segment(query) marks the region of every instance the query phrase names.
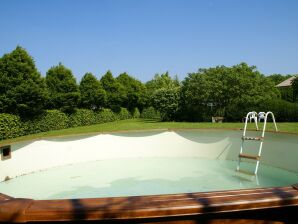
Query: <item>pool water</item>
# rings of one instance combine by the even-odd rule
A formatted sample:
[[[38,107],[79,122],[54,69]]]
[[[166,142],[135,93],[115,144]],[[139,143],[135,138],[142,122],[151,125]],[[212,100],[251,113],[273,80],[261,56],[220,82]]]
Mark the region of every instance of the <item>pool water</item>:
[[[0,192],[15,197],[38,199],[56,199],[89,198],[127,196],[166,194],[200,192],[252,188],[286,186],[297,182],[298,178],[298,173],[288,171],[265,165],[261,163],[257,177],[256,176],[234,171],[237,165],[237,161],[207,159],[203,158],[122,158],[79,163],[53,168],[17,177],[8,181],[0,182]],[[244,170],[254,171],[255,163],[247,163],[243,162],[240,167]]]

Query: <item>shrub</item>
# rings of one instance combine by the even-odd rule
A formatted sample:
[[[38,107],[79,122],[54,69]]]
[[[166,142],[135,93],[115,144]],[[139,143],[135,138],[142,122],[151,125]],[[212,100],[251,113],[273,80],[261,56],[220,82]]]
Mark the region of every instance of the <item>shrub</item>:
[[[248,112],[252,111],[256,111],[258,112],[262,111],[266,112],[270,111],[273,112],[277,122],[289,122],[298,121],[298,105],[297,103],[293,103],[283,100],[277,99],[275,100],[262,101],[257,105],[256,103],[255,105],[251,104],[247,104],[244,102],[236,104],[236,103],[229,105],[226,110],[225,119],[228,121],[241,121],[242,118],[245,117]]]
[[[298,104],[285,101],[286,100],[273,100],[265,102],[264,102],[262,106],[260,106],[259,111],[261,111],[261,110],[266,112],[269,111],[273,112],[275,117],[277,121],[282,122],[291,122],[298,121]]]
[[[96,113],[96,123],[103,123],[110,122],[118,120],[118,117],[117,116],[112,110],[108,109],[102,109],[102,110]]]
[[[143,110],[140,117],[142,118],[149,119],[160,119],[161,117],[159,112],[157,111],[152,107],[150,107],[143,109]]]
[[[179,108],[180,96],[180,88],[176,87],[178,88],[161,88],[155,91],[152,96],[153,103],[154,107],[158,109],[161,115],[161,120],[166,121],[174,120],[174,118]]]
[[[15,115],[8,114],[4,113],[1,113],[0,116],[0,140],[6,139],[8,138],[12,138],[20,136],[24,134],[24,131],[22,127],[22,123],[19,116]]]
[[[24,126],[26,130],[26,134],[29,134],[43,132],[53,130],[57,130],[67,128],[69,127],[69,120],[66,114],[58,110],[47,110],[46,112],[39,117],[33,120],[25,122]]]
[[[97,123],[96,114],[92,110],[84,109],[77,109],[75,113],[74,113],[69,116],[69,125],[70,127],[74,127],[88,125],[96,124]]]
[[[140,112],[138,108],[134,108],[132,112],[132,117],[135,118],[140,118]]]
[[[122,108],[122,106],[118,114],[117,115],[119,120],[131,119],[130,118],[132,117],[129,111],[125,108]]]
[[[258,106],[251,103],[241,102],[233,103],[232,103],[226,107],[225,113],[224,118],[225,116],[225,121],[236,122],[238,121],[239,122],[246,116],[248,112],[253,111],[259,111]],[[261,109],[260,111],[262,111]]]

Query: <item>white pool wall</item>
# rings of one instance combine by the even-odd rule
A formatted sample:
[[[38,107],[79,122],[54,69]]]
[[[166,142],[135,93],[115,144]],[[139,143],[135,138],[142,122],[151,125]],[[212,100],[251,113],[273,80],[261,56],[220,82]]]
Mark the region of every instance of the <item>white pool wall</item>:
[[[95,136],[77,140],[60,141],[48,140],[42,140],[36,141],[14,150],[10,159],[0,161],[0,183],[7,177],[11,178],[55,167],[84,162],[101,160],[125,158],[158,158],[183,157],[217,159],[237,160],[241,143],[242,131],[229,131],[217,130],[201,131],[167,131],[159,133],[142,132],[147,136],[137,137],[135,133],[126,133],[125,135],[113,134],[100,134]],[[266,133],[261,159],[261,163],[275,167],[298,173],[298,136],[276,133]],[[253,141],[247,141],[245,147],[246,153],[251,154],[257,153],[259,142]],[[249,135],[258,135],[261,133],[253,132],[248,132]]]
[[[213,143],[198,143],[182,137],[174,132],[164,132],[159,134],[143,137],[129,137],[117,136],[109,134],[103,134],[79,140],[69,141],[52,141],[42,140],[36,141],[12,152],[11,158],[6,160],[0,161],[0,182],[7,177],[12,178],[22,175],[59,166],[91,161],[112,159],[125,158],[165,157],[199,157],[215,159],[221,154],[223,150],[230,146],[229,138],[225,138],[220,141]]]

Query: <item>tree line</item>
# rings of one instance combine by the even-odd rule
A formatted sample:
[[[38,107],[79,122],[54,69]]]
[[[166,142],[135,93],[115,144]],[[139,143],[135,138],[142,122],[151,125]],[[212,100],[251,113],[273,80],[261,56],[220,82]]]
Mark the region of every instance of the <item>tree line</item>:
[[[269,76],[264,76],[254,66],[250,66],[244,63],[229,67],[223,66],[217,66],[212,68],[200,69],[194,73],[189,73],[184,80],[179,81],[177,77],[172,77],[167,73],[155,75],[152,80],[144,83],[124,72],[115,78],[109,70],[99,80],[91,73],[86,73],[78,84],[71,70],[60,63],[50,68],[44,77],[38,72],[33,59],[24,48],[18,46],[11,52],[3,55],[0,59],[0,113],[6,113],[20,116],[22,120],[31,120],[41,115],[46,110],[58,110],[70,115],[79,108],[88,109],[94,111],[98,111],[108,108],[114,111],[118,111],[123,107],[132,112],[137,108],[142,111],[146,108],[152,107],[160,113],[162,120],[193,121],[209,121],[211,116],[222,116],[231,121],[238,120],[249,110],[275,110],[282,116],[289,116],[298,120],[297,94],[298,78],[294,80],[293,85],[286,92],[274,86],[289,77],[276,74]]]

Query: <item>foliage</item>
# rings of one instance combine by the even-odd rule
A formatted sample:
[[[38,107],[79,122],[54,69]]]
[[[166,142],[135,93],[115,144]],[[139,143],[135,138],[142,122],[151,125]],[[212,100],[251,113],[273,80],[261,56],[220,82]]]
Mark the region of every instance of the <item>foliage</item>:
[[[47,98],[47,93],[45,84],[44,80],[36,69],[35,64],[31,56],[24,49],[19,46],[17,46],[15,50],[10,53],[4,55],[0,60],[0,113],[6,113],[17,114],[26,119],[36,115],[42,112],[44,108],[45,102]]]
[[[147,99],[146,97],[147,106],[152,106],[159,111],[160,111],[164,120],[169,120],[167,119],[173,118],[173,112],[171,108],[175,107],[175,109],[174,113],[175,113],[177,108],[176,107],[178,103],[176,100],[179,98],[176,93],[178,90],[180,86],[180,82],[179,82],[177,77],[174,78],[174,79],[170,76],[168,72],[165,73],[160,75],[158,74],[155,75],[154,78],[146,83],[147,93]],[[168,109],[165,108],[165,103],[167,102],[171,104],[172,105],[168,105]],[[160,105],[163,104],[162,107],[162,112],[160,106]],[[162,97],[162,99],[158,99],[157,97]],[[170,111],[170,114],[165,114]]]
[[[298,102],[298,77],[294,80],[291,88],[276,88],[275,85],[290,77],[290,75],[284,76],[277,73],[266,77],[258,72],[256,68],[243,63],[230,67],[220,66],[204,69],[200,69],[195,73],[191,73],[180,83],[177,77],[172,78],[168,72],[161,74],[156,74],[153,79],[144,84],[127,73],[122,73],[115,79],[109,70],[99,81],[90,73],[86,73],[78,86],[71,70],[65,67],[60,63],[47,71],[46,78],[42,78],[36,68],[32,57],[22,48],[18,46],[15,50],[0,57],[0,113],[19,115],[11,120],[21,119],[22,126],[19,135],[64,128],[71,126],[87,125],[138,117],[160,119],[164,121],[182,120],[191,121],[210,121],[212,116],[224,116],[226,121],[241,121],[242,117],[249,111],[265,111],[270,110],[276,113],[279,121],[297,121],[297,105],[289,102]],[[8,131],[8,136],[15,136],[14,131]],[[53,109],[48,111],[44,109]]]
[[[277,74],[273,74],[266,77],[266,78],[270,80],[275,84],[273,85],[277,85],[279,84],[292,76],[293,75],[285,75]]]
[[[115,106],[121,106],[127,101],[127,97],[126,92],[123,86],[115,79],[110,71],[108,71],[101,79],[100,81],[103,87],[103,88],[106,92],[107,97],[107,101],[106,105],[108,108],[112,108]]]
[[[297,121],[298,119],[298,103],[294,103],[288,102],[284,100],[268,100],[270,101],[265,101],[259,106],[258,111],[269,111],[273,112],[275,117],[278,122],[290,122]]]
[[[132,112],[132,118],[140,118],[140,112],[138,108],[137,107],[133,109]]]
[[[86,73],[82,79],[79,86],[81,98],[81,107],[83,108],[95,110],[102,108],[105,104],[106,100],[106,93],[101,84],[92,73]]]
[[[121,106],[120,110],[117,115],[119,120],[123,120],[132,118],[132,117],[129,111],[125,108],[122,108]]]
[[[50,97],[48,104],[49,108],[54,109],[59,109],[64,112],[69,113],[74,112],[78,104],[80,96],[77,84],[75,79],[70,69],[66,68],[60,62],[59,65],[53,67],[49,69],[46,75],[46,83],[49,91]]]
[[[69,115],[69,126],[72,127],[82,126],[95,124],[97,123],[96,114],[94,111],[86,109],[77,109],[74,114]]]
[[[145,102],[144,101],[145,96],[146,92],[146,88],[144,84],[138,80],[130,76],[126,73],[122,73],[117,77],[117,81],[124,87],[126,97],[124,99],[122,106],[128,109],[129,110],[131,110],[136,107],[141,108],[143,108]]]
[[[161,120],[166,121],[174,120],[176,114],[179,108],[180,96],[180,89],[181,88],[178,87],[174,88],[161,88],[153,92],[152,98],[154,107],[157,108],[161,115]]]
[[[244,63],[232,67],[218,66],[214,68],[205,69],[201,69],[196,73],[192,73],[188,75],[183,82],[182,91],[182,99],[183,117],[187,120],[206,120],[207,117],[218,116],[217,111],[220,111],[221,114],[227,115],[226,110],[231,105],[257,105],[264,101],[272,99],[279,99],[279,93],[272,82],[259,73],[254,66],[249,66]]]
[[[294,94],[293,87],[291,86],[287,86],[289,87],[281,87],[277,88],[280,93],[281,97],[281,99],[285,100],[289,102],[295,102],[295,98],[293,94]]]
[[[37,118],[33,120],[22,123],[26,131],[26,134],[29,134],[49,131],[54,130],[64,129],[69,127],[69,120],[68,116],[64,113],[58,110],[46,110],[44,113]]]
[[[152,107],[144,108],[143,110],[140,117],[142,118],[149,119],[160,119],[161,117],[160,113],[153,108],[155,107],[150,106]]]
[[[4,139],[17,137],[19,136],[55,130],[65,129],[70,127],[74,127],[91,125],[115,121],[121,119],[128,119],[132,117],[126,108],[121,108],[120,112],[116,114],[109,109],[103,109],[96,112],[92,110],[84,109],[77,109],[76,112],[68,116],[68,115],[58,110],[47,110],[42,114],[34,119],[27,121],[22,122],[19,116],[4,113],[0,114],[0,140]]]
[[[298,75],[292,82],[293,96],[293,100],[294,102],[298,102]]]
[[[0,140],[10,138],[14,138],[22,135],[23,133],[22,123],[19,116],[17,115],[8,114],[4,113],[1,113],[0,116]]]
[[[117,116],[112,110],[108,109],[103,109],[96,113],[97,124],[98,123],[103,123],[115,121],[119,118]]]
[[[287,87],[280,87],[276,89],[280,92],[281,99],[291,102],[295,101],[294,100],[293,92],[293,88],[291,86]],[[286,76],[279,74],[275,74],[265,77],[273,82],[275,86],[279,84],[289,78],[293,76],[291,75],[284,75]]]
[[[178,80],[177,75],[173,80],[171,77],[168,72],[165,73],[160,75],[158,74],[155,75],[154,78],[146,83],[147,91],[148,89],[149,94],[152,93],[157,90],[163,88],[169,89],[179,87],[180,85],[179,81]]]

